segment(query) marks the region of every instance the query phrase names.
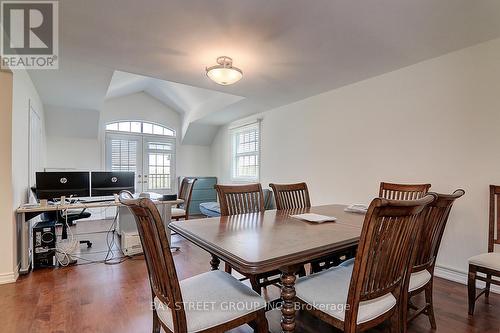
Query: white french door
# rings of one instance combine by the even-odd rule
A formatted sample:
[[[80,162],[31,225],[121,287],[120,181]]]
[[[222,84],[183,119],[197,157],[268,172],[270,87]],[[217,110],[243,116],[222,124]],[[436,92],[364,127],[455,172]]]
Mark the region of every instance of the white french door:
[[[136,178],[136,192],[154,192],[162,194],[175,193],[175,138],[171,138],[162,136],[125,134],[113,133],[108,132],[106,135],[106,170],[111,171],[131,171],[135,172]]]

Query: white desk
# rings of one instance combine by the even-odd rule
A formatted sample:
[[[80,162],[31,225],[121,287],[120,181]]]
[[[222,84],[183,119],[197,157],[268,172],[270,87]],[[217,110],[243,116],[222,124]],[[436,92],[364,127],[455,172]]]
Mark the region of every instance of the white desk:
[[[22,234],[21,239],[21,248],[22,254],[21,261],[20,274],[27,274],[32,266],[32,254],[31,229],[32,231],[31,219],[45,212],[66,210],[67,209],[84,209],[99,208],[118,207],[123,206],[121,203],[113,201],[99,202],[82,202],[84,201],[67,204],[55,204],[44,206],[27,204],[19,207],[16,211],[17,215],[17,219],[21,224],[21,230]],[[165,223],[166,224],[170,223],[172,205],[182,203],[184,200],[178,199],[170,201],[152,200],[157,206],[161,205],[160,213]]]

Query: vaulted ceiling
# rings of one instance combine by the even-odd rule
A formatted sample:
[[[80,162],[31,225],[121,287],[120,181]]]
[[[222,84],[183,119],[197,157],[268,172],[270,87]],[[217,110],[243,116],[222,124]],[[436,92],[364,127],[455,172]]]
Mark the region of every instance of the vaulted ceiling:
[[[220,125],[253,113],[260,112],[435,57],[488,40],[500,37],[500,0],[420,0],[416,1],[384,0],[371,1],[361,0],[251,0],[142,0],[60,0],[60,71],[31,71],[32,77],[45,103],[98,110],[106,97],[140,87],[180,112],[192,111],[194,105],[202,106],[184,120],[186,129],[192,124]],[[235,65],[243,70],[243,80],[231,86],[218,86],[205,76],[205,67],[215,64],[215,59],[222,55],[233,57]],[[129,78],[122,88],[109,87],[115,70],[141,75],[154,79]],[[208,110],[205,96],[225,96]],[[223,95],[210,95],[210,90]]]

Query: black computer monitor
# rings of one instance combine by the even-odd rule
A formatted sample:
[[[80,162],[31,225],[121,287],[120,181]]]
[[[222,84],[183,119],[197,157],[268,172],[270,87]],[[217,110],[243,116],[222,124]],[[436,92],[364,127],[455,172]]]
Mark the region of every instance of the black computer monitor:
[[[116,194],[123,190],[127,190],[133,193],[135,192],[135,172],[91,172],[91,196],[108,196]]]
[[[56,199],[62,196],[71,197],[69,196],[78,197],[86,197],[90,196],[90,187],[89,172],[77,172],[70,171],[66,172],[36,172],[36,194],[38,199]]]

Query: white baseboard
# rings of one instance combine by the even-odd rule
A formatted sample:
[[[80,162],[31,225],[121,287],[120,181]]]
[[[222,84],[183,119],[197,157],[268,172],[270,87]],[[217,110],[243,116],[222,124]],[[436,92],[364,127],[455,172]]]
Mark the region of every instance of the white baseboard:
[[[434,274],[437,278],[438,277],[465,285],[467,285],[468,277],[468,273],[454,269],[442,266],[436,266]],[[495,285],[491,285],[491,292],[495,293],[500,294],[500,286]],[[481,281],[477,281],[477,288],[484,288],[485,283]]]
[[[17,271],[8,273],[1,273],[0,276],[0,284],[4,284],[13,283],[17,281],[17,279],[19,276],[18,269]]]

